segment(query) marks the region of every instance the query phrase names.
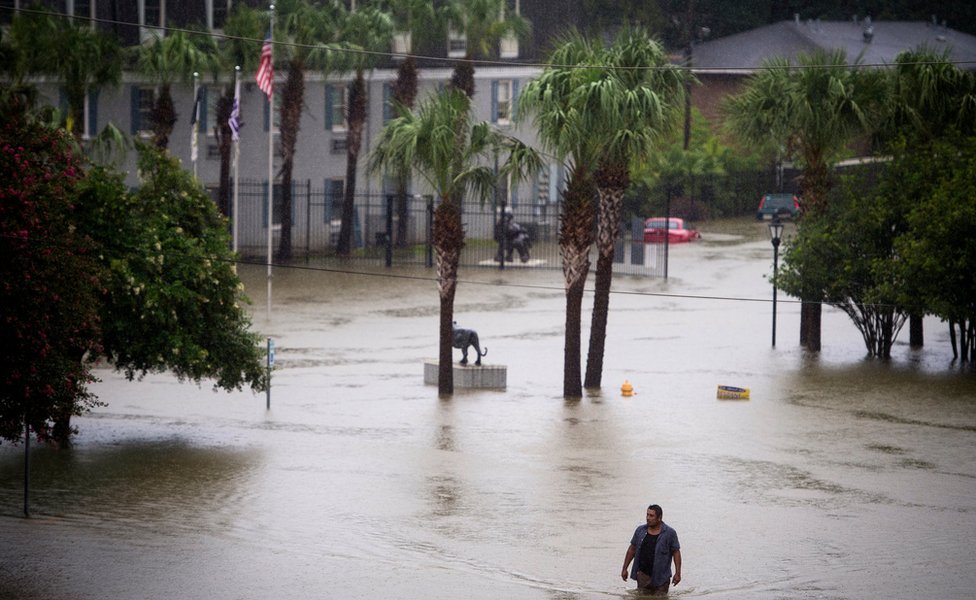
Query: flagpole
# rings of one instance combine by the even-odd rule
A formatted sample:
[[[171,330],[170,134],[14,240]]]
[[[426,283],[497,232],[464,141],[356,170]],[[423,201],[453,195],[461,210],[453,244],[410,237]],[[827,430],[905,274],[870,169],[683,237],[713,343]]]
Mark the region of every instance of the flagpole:
[[[191,136],[191,160],[193,169],[193,173],[195,180],[197,177],[197,156],[198,152],[197,147],[198,142],[197,137],[198,122],[200,117],[199,112],[200,109],[198,99],[199,86],[198,83],[198,72],[193,72],[193,121],[191,125],[192,129]]]
[[[233,137],[234,152],[233,161],[233,182],[233,221],[232,225],[233,231],[233,253],[238,253],[239,234],[238,230],[239,224],[239,133],[234,132]],[[235,66],[235,78],[234,99],[235,105],[238,111],[240,106],[239,100],[240,82],[240,65]]]
[[[273,234],[273,170],[274,106],[274,93],[268,95],[269,107],[268,136],[268,186],[267,209],[268,220],[267,233],[267,320],[271,321],[272,291],[272,262],[273,256],[272,252]],[[272,42],[272,65],[273,63],[273,37],[274,15],[274,5],[270,4],[270,21],[269,38]]]

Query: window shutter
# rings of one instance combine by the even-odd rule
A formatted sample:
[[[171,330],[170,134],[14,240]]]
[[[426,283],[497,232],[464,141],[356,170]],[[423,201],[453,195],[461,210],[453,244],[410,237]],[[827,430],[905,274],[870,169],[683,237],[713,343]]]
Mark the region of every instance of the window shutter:
[[[383,83],[383,121],[386,123],[393,118],[393,112],[392,85],[389,83]]]
[[[270,112],[270,103],[266,101],[263,104],[264,107],[263,110],[264,119],[263,128],[265,132],[269,132]]]
[[[333,96],[334,88],[331,84],[326,84],[325,89],[325,129],[331,131],[333,127],[333,106],[334,100]]]
[[[498,81],[494,79],[491,83],[491,123],[498,123]]]
[[[88,122],[88,132],[90,136],[94,137],[98,132],[97,116],[98,112],[98,101],[99,93],[97,90],[89,91]]]
[[[268,227],[268,183],[266,179],[262,183],[262,219],[263,227],[266,228]]]
[[[511,85],[512,85],[511,90],[511,120],[515,121],[517,114],[517,110],[519,90],[519,82],[517,79],[513,79]]]
[[[130,135],[136,135],[140,128],[140,88],[136,85],[132,85],[130,91],[130,99],[131,103],[130,108]]]

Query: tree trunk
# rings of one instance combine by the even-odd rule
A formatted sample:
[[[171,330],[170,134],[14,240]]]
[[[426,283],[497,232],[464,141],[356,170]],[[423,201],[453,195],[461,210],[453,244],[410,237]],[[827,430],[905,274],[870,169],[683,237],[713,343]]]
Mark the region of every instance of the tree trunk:
[[[803,302],[801,306],[801,320],[800,343],[806,349],[813,352],[819,352],[821,349],[821,334],[822,304],[819,302]]]
[[[459,206],[449,198],[444,197],[434,212],[434,219],[432,235],[437,263],[440,304],[438,387],[440,395],[451,395],[453,390],[453,311],[460,254],[464,244],[464,233]]]
[[[168,148],[168,141],[177,120],[177,115],[172,98],[169,84],[164,84],[160,86],[160,93],[158,98],[152,111],[152,127],[155,145],[160,148],[164,149]]]
[[[349,96],[348,119],[346,183],[345,187],[340,232],[336,251],[339,256],[347,257],[351,254],[355,201],[357,166],[359,153],[361,148],[362,132],[367,113],[365,84],[362,72],[359,72],[350,87]]]
[[[593,220],[592,201],[592,187],[573,178],[564,194],[563,213],[560,220],[559,238],[566,289],[566,309],[564,359],[564,382],[563,395],[567,398],[578,398],[582,396],[581,368],[581,335],[582,301],[585,283],[590,268],[589,251],[592,241]]]
[[[224,216],[230,217],[231,195],[230,176],[232,141],[232,132],[229,124],[229,120],[233,106],[233,89],[228,87],[217,101],[215,114],[217,122],[214,129],[220,155],[220,164],[218,194],[218,208]]]
[[[920,348],[924,346],[923,317],[920,315],[910,315],[909,320],[909,343],[911,348]]]
[[[280,134],[282,158],[281,181],[282,196],[281,213],[281,233],[279,243],[278,256],[279,260],[290,260],[292,256],[292,183],[294,161],[302,111],[304,104],[304,65],[300,60],[296,59],[289,62],[287,76],[282,95]],[[269,182],[269,193],[273,193],[273,182]],[[273,215],[269,215],[269,227],[273,222]],[[269,125],[273,128],[273,114]]]
[[[629,185],[629,179],[626,167],[622,169],[605,168],[598,171],[599,207],[597,238],[598,255],[595,292],[584,386],[588,388],[600,388],[602,381],[602,374],[611,287],[612,283],[616,240],[619,230],[620,212],[624,193]]]
[[[415,60],[412,55],[405,58],[398,68],[397,77],[392,90],[392,99],[401,106],[410,109],[414,107],[418,89],[417,78],[418,74]],[[395,242],[396,246],[400,248],[406,247],[408,239],[409,214],[408,209],[408,197],[409,173],[403,173],[396,176],[397,186],[397,199],[396,203],[397,227]]]

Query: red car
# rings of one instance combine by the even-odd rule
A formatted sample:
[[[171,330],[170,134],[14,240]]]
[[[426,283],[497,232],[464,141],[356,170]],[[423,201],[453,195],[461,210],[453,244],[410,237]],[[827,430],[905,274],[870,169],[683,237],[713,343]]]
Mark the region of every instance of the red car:
[[[696,230],[686,226],[684,219],[671,217],[668,221],[668,243],[678,243],[689,242],[694,239],[701,239],[700,233]],[[666,219],[663,217],[648,218],[645,222],[644,235],[644,243],[664,243],[665,237]]]

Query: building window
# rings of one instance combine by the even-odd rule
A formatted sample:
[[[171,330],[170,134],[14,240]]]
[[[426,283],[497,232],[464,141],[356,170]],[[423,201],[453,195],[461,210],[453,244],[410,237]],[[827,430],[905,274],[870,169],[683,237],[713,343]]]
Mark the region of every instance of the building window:
[[[467,50],[467,41],[465,33],[451,30],[448,35],[448,57],[455,58],[461,58],[466,56]]]
[[[78,17],[91,18],[94,16],[91,9],[93,4],[92,0],[68,0],[67,9],[67,14]]]
[[[139,13],[140,35],[140,41],[145,42],[156,37],[164,37],[165,34],[162,28],[165,24],[165,0],[139,0],[138,7]]]
[[[390,83],[383,83],[383,123],[385,124],[395,117],[395,111],[393,95],[393,85]]]
[[[519,55],[519,43],[517,38],[513,34],[509,34],[500,39],[500,58],[517,58]]]
[[[344,137],[340,138],[336,138],[332,140],[331,149],[331,154],[346,154],[348,147],[347,138]]]
[[[326,129],[335,132],[342,132],[346,131],[346,120],[347,86],[343,84],[326,84],[326,110],[325,121]]]
[[[325,179],[325,199],[324,222],[328,223],[340,220],[342,212],[342,206],[344,199],[344,178]]]
[[[154,87],[148,86],[133,86],[131,92],[131,128],[130,133],[135,136],[146,138],[151,137],[153,133],[152,128],[152,113],[155,101],[155,91]]]
[[[274,106],[275,111],[274,118],[274,134],[280,134],[281,113],[283,103],[282,94],[280,90],[275,88],[273,92]],[[263,108],[264,122],[263,129],[267,133],[269,124],[269,105],[263,93],[260,94],[263,101]]]
[[[492,121],[500,125],[505,125],[509,124],[514,120],[515,114],[515,105],[518,87],[516,80],[493,80],[491,85],[492,91]]]

